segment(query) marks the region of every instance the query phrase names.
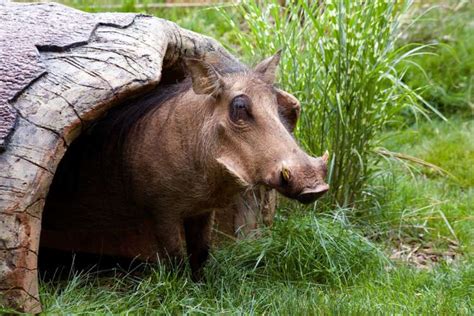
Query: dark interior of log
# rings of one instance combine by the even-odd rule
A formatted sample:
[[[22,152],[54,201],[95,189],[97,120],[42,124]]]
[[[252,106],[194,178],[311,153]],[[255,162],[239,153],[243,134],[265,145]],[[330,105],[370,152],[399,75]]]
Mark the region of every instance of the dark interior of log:
[[[99,229],[104,225],[114,225],[114,218],[105,218],[99,214],[94,218],[89,218],[85,221],[79,221],[72,224],[66,209],[50,214],[46,206],[43,215],[38,266],[41,276],[46,279],[57,278],[70,275],[71,271],[110,271],[113,267],[126,270],[135,269],[143,265],[143,260],[136,254],[149,252],[152,230],[152,224],[148,218],[137,218],[133,225],[135,225],[133,230],[121,231],[106,231]],[[81,151],[87,132],[87,128],[70,146],[59,165],[53,180],[50,191],[56,186],[64,185],[62,183],[58,184],[66,173],[74,175],[74,154]],[[163,69],[161,83],[154,89],[159,89],[164,86],[182,81],[185,77],[185,73],[181,63],[177,63],[174,67]],[[108,112],[125,110],[126,106],[141,96],[135,96],[116,106]],[[104,117],[111,114],[105,114],[105,116],[98,119],[98,125]],[[47,206],[50,199],[50,194],[45,201]],[[71,181],[70,175],[67,180]]]
[[[91,253],[71,251],[66,251],[50,248],[42,247],[40,252],[38,264],[39,276],[45,282],[54,281],[66,280],[74,275],[87,273],[91,273],[103,276],[115,275],[119,273],[127,274],[131,272],[138,273],[142,273],[149,266],[141,260],[134,260],[129,258]]]

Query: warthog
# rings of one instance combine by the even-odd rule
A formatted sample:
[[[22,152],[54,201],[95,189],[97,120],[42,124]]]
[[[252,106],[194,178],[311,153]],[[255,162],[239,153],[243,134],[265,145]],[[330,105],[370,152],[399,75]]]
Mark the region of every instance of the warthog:
[[[327,157],[313,158],[300,149],[292,134],[300,113],[300,103],[290,94],[274,87],[275,72],[281,56],[277,54],[261,62],[252,70],[220,74],[214,67],[202,60],[186,59],[185,65],[190,77],[179,83],[166,86],[126,106],[123,111],[110,114],[69,149],[59,167],[47,200],[43,228],[53,230],[65,225],[64,216],[72,227],[78,222],[88,221],[89,228],[95,226],[94,218],[114,218],[114,225],[131,225],[135,218],[148,217],[154,226],[153,236],[159,256],[180,260],[184,259],[184,244],[180,237],[185,236],[186,247],[193,278],[200,279],[202,267],[208,256],[214,210],[226,210],[238,195],[258,185],[263,185],[275,189],[286,196],[304,203],[313,202],[329,189],[325,182]],[[61,223],[55,222],[55,217],[62,213]]]

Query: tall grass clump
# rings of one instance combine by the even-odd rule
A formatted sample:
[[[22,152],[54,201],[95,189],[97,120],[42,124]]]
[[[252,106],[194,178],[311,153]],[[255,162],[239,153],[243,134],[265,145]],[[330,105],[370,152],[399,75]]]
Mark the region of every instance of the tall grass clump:
[[[359,275],[380,271],[389,264],[384,254],[373,244],[354,229],[349,229],[342,222],[329,218],[319,218],[312,213],[300,216],[293,216],[283,219],[279,218],[271,229],[261,231],[257,239],[249,238],[231,244],[221,249],[215,253],[216,260],[211,263],[210,269],[215,276],[215,271],[220,271],[219,278],[225,277],[229,279],[245,279],[249,280],[267,279],[288,282],[308,282],[316,284],[335,285],[348,284],[356,280]]]
[[[418,54],[420,47],[404,47],[396,49],[393,45],[397,35],[400,16],[409,6],[409,1],[389,1],[385,0],[363,1],[341,0],[311,1],[301,0],[287,1],[285,5],[276,0],[267,0],[259,2],[247,1],[237,7],[241,16],[237,18],[228,15],[229,22],[238,34],[243,56],[253,60],[272,53],[283,47],[283,55],[280,67],[280,82],[285,89],[295,94],[301,102],[303,111],[296,135],[306,149],[313,154],[320,154],[327,149],[331,155],[328,179],[332,192],[329,197],[331,204],[337,204],[344,207],[351,206],[368,196],[367,183],[374,170],[372,160],[380,132],[395,119],[400,112],[425,113],[420,97],[402,82],[403,74],[396,70],[399,63],[410,56]]]

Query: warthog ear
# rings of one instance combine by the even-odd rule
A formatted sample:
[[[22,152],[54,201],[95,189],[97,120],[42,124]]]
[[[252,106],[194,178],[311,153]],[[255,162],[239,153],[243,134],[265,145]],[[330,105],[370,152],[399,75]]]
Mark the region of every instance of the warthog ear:
[[[300,102],[291,94],[285,91],[276,88],[277,104],[278,102],[279,111],[281,115],[284,119],[288,126],[288,128],[292,133],[295,128],[300,115],[301,109]]]
[[[255,65],[254,71],[262,75],[262,80],[269,84],[273,84],[275,80],[277,67],[280,61],[281,55],[281,48],[280,50],[279,50],[272,56],[267,58],[262,61],[256,66]]]
[[[223,89],[224,83],[219,73],[215,69],[212,65],[202,60],[196,59],[185,58],[184,61],[187,68],[192,79],[192,85],[193,89],[196,94],[205,94],[210,95],[215,97],[219,95]]]

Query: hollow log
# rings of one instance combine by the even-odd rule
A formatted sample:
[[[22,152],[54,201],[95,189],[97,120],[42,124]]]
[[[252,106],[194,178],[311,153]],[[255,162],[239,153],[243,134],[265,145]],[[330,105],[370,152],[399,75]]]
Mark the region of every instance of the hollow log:
[[[170,69],[183,57],[204,58],[218,69],[231,70],[241,68],[242,64],[213,39],[181,28],[172,22],[140,14],[106,13],[92,14],[79,11],[57,4],[24,4],[0,2],[0,288],[0,305],[11,307],[23,312],[36,313],[41,311],[38,290],[37,258],[40,242],[42,212],[48,190],[59,162],[71,143],[86,128],[110,109],[128,97],[156,88],[166,69]],[[267,222],[271,220],[274,210],[273,197],[268,198],[265,192],[260,199],[264,202],[244,209],[245,214],[224,216],[220,221],[231,221],[221,224],[222,229],[231,234],[248,223],[253,228],[263,209]],[[51,238],[49,242],[53,244],[59,240],[67,240],[65,234]],[[140,249],[141,243],[133,240],[136,236],[131,236],[127,242]],[[236,205],[235,212],[243,210],[242,206]],[[134,249],[126,249],[132,256]],[[87,240],[80,244],[86,248]]]

